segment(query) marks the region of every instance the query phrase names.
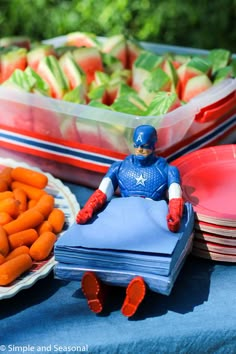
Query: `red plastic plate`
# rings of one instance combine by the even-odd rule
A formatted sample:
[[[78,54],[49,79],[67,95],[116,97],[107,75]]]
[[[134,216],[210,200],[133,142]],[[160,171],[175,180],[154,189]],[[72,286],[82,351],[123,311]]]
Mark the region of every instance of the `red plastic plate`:
[[[182,179],[183,197],[192,204],[198,220],[220,225],[231,226],[236,226],[236,145],[232,144],[201,149],[177,159],[173,164],[179,168]]]

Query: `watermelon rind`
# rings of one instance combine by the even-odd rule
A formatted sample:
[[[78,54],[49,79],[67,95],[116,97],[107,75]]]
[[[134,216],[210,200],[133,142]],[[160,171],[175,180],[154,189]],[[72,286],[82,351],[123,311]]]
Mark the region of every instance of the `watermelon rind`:
[[[2,86],[13,87],[21,89],[27,92],[31,92],[31,90],[35,83],[35,80],[28,77],[24,70],[23,71],[19,69],[15,69],[11,76],[6,80],[4,82],[2,85]]]
[[[66,35],[66,41],[65,45],[69,46],[84,47],[100,47],[100,43],[95,34],[89,32],[85,32],[75,31],[76,32],[72,32]]]
[[[68,52],[61,56],[58,61],[61,68],[67,78],[69,82],[70,88],[73,89],[81,84],[85,86],[86,84],[86,77],[84,72],[80,66],[78,65],[73,56],[72,53]]]
[[[84,86],[83,84],[79,84],[78,86],[68,92],[63,96],[63,100],[66,101],[79,104],[85,104],[86,102],[84,92]]]
[[[218,70],[228,66],[228,65],[230,61],[231,54],[229,50],[221,49],[213,49],[209,52],[208,57],[208,59],[211,65],[211,70],[213,76]]]
[[[173,110],[174,109],[181,106],[181,103],[176,93],[174,93],[163,91],[159,91],[156,95],[149,105],[149,106],[145,113],[148,116],[157,116],[162,115]]]
[[[49,86],[47,82],[41,78],[41,76],[36,73],[32,68],[28,67],[27,67],[24,72],[27,76],[29,80],[32,80],[32,84],[33,83],[31,91],[35,93],[38,93],[49,96],[50,94],[50,90]]]
[[[61,68],[57,59],[53,56],[47,56],[42,59],[39,64],[37,72],[49,85],[52,91],[52,96],[56,98],[62,98],[65,94],[65,93],[69,91],[69,83]]]

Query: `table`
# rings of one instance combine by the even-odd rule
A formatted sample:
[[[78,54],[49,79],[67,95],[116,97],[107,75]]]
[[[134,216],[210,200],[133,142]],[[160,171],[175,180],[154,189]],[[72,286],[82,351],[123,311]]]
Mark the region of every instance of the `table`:
[[[32,288],[21,291],[14,298],[0,300],[0,351],[5,352],[43,353],[47,352],[58,353],[83,352],[108,354],[169,353],[218,353],[231,354],[236,353],[236,264],[215,262],[198,258],[190,255],[187,260],[169,296],[148,292],[136,315],[129,319],[123,316],[120,311],[125,294],[125,289],[116,287],[111,289],[111,297],[103,314],[96,315],[89,310],[85,299],[81,291],[79,282],[54,279],[53,271],[45,278],[38,281]],[[76,195],[82,207],[92,191],[87,188],[68,183],[68,187]]]

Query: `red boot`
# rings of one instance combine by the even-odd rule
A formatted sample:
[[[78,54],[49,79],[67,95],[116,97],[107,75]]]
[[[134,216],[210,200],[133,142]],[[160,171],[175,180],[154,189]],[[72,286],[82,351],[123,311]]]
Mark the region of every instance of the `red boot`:
[[[100,313],[103,309],[104,302],[105,298],[105,290],[103,289],[103,285],[93,272],[86,272],[83,277],[81,282],[82,290],[87,300],[90,310],[95,313]]]
[[[127,317],[130,317],[134,315],[145,296],[146,292],[146,286],[144,281],[141,277],[137,276],[130,282],[126,290],[126,297],[124,301],[123,305],[121,309],[122,314]]]

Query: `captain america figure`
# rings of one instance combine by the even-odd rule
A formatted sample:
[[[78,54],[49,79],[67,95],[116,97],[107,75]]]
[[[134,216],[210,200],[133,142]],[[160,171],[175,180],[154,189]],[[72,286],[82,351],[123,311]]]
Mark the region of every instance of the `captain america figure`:
[[[133,137],[134,149],[134,153],[128,156],[122,161],[113,163],[101,182],[98,189],[92,195],[88,200],[83,208],[77,213],[76,222],[83,225],[92,219],[93,215],[100,211],[112,198],[118,187],[122,198],[133,197],[139,197],[151,199],[155,201],[164,200],[168,200],[168,214],[166,217],[168,229],[172,232],[177,232],[180,226],[181,219],[183,212],[184,203],[182,197],[180,177],[178,169],[174,166],[169,165],[163,157],[156,156],[155,151],[157,140],[157,134],[155,128],[150,125],[140,125],[134,131]],[[82,289],[90,308],[93,312],[98,313],[103,310],[104,299],[103,284],[93,272],[86,272],[82,279]],[[136,276],[129,284],[126,290],[126,296],[121,310],[123,314],[128,317],[133,315],[144,298],[146,291],[146,286],[142,277]]]

